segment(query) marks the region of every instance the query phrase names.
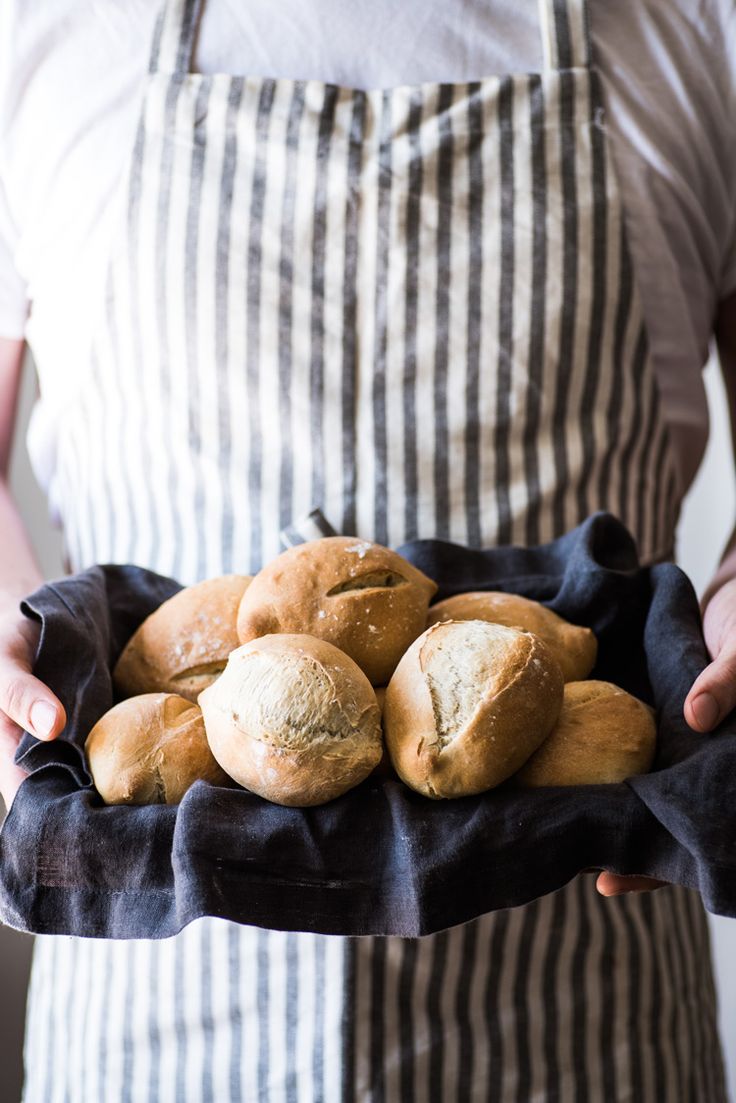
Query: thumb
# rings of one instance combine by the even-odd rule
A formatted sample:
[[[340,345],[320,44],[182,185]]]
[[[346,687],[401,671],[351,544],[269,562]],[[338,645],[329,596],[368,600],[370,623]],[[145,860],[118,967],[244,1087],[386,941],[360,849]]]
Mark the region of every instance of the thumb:
[[[732,635],[724,644],[713,660],[698,676],[690,690],[684,704],[684,715],[689,726],[695,731],[706,732],[715,728],[722,719],[736,707],[736,639]]]
[[[55,738],[66,724],[66,714],[62,704],[45,684],[35,677],[15,660],[6,658],[0,665],[0,711],[21,728],[41,739]]]

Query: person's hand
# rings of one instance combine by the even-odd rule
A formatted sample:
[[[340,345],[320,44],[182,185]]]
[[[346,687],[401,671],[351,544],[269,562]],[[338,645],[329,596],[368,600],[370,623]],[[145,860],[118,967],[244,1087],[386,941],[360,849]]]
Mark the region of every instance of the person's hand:
[[[65,709],[49,688],[32,675],[31,671],[41,628],[19,612],[0,617],[0,793],[8,811],[21,783],[28,775],[14,763],[14,755],[23,731],[27,730],[41,739],[54,738],[64,728],[66,721]]]
[[[696,732],[703,733],[710,731],[736,706],[736,578],[721,585],[707,602],[703,616],[703,634],[711,662],[695,680],[684,702],[684,717],[689,726]],[[602,895],[609,896],[627,892],[649,891],[662,886],[665,882],[641,876],[622,876],[602,871],[595,885]]]

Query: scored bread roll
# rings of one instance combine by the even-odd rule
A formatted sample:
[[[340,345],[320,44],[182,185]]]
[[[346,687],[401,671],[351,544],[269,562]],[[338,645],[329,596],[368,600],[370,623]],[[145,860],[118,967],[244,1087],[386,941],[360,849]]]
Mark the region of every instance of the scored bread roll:
[[[379,707],[372,687],[358,666],[345,654],[327,642],[306,635],[282,634],[259,638],[232,651],[224,673],[199,698],[212,753],[226,772],[247,789],[273,802],[291,806],[314,806],[336,798],[365,779],[382,758],[382,742]]]
[[[383,546],[349,537],[335,536],[296,545],[275,558],[258,573],[243,597],[238,616],[238,636],[242,643],[274,633],[306,634],[325,640],[351,656],[374,685],[386,684],[406,648],[424,629],[428,605],[437,588],[435,583],[401,556]]]
[[[551,650],[561,669],[565,681],[576,681],[586,678],[595,664],[597,653],[597,641],[593,632],[588,628],[571,624],[540,603],[519,595],[491,591],[461,593],[437,603],[429,608],[427,625],[449,620],[467,620],[476,619],[524,629],[541,637]]]
[[[88,766],[96,788],[106,804],[177,804],[195,781],[201,779],[217,785],[227,784],[229,780],[212,755],[207,741],[201,709],[179,695],[156,693],[128,698],[114,706],[100,718],[89,733],[85,745]]]
[[[537,787],[557,785],[566,786],[620,782],[631,776],[648,772],[653,762],[656,748],[656,726],[653,710],[642,701],[612,683],[596,680],[587,680],[565,684],[562,709],[557,723],[548,737],[516,775],[520,784]]]
[[[203,581],[183,589],[160,605],[139,627],[127,643],[113,671],[114,687],[121,698],[152,692],[175,693],[195,703],[199,693],[216,679],[225,667],[228,654],[239,644],[236,627],[239,604],[250,581],[250,576],[231,574]]]
[[[429,797],[437,799],[476,794],[496,786],[516,772],[548,735],[558,716],[562,702],[563,682],[561,671],[544,642],[532,633],[477,620],[437,623],[425,631],[406,652],[388,686],[383,713],[384,734],[393,765],[401,778],[411,787]]]

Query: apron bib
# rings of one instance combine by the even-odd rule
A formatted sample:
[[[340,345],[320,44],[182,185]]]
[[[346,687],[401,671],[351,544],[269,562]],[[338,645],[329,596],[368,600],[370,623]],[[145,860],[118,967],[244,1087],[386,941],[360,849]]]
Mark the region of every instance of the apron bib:
[[[435,535],[474,546],[550,541],[601,507],[617,514],[636,536],[643,562],[671,557],[680,498],[669,436],[659,401],[602,116],[601,86],[591,61],[584,0],[541,0],[544,72],[365,92],[311,81],[190,73],[200,0],[167,0],[157,27],[139,126],[118,208],[119,232],[93,327],[89,365],[70,398],[59,435],[56,483],[71,572],[96,562],[135,562],[190,583],[225,572],[253,572],[281,550],[279,531],[317,505],[337,530],[391,545]],[[725,1103],[705,912],[697,894],[678,888],[605,900],[595,892],[593,875],[581,875],[556,894],[422,939],[332,937],[276,932],[202,919],[165,943],[38,939],[28,1019],[26,1102],[123,1100],[386,1101],[526,1103],[547,1100]]]

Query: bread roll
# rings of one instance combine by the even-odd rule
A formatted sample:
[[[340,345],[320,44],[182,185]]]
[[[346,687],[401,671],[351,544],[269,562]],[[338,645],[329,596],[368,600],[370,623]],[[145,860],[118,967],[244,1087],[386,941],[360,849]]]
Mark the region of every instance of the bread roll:
[[[559,720],[549,736],[517,774],[518,782],[528,786],[565,786],[621,782],[628,777],[648,772],[653,762],[656,746],[656,727],[653,709],[611,682],[587,680],[565,684],[563,704]]]
[[[163,603],[143,622],[127,643],[113,671],[114,686],[120,698],[151,692],[177,693],[195,703],[199,693],[221,673],[225,666],[228,654],[239,644],[236,628],[238,605],[251,577],[233,574],[203,581],[185,588]]]
[[[273,633],[308,634],[334,644],[352,658],[375,686],[386,683],[406,648],[424,629],[428,605],[437,585],[399,555],[383,546],[347,537],[327,537],[292,547],[273,560],[256,575],[241,602],[238,618],[238,636],[242,643]]]
[[[214,784],[227,784],[229,780],[213,757],[208,745],[201,710],[189,701],[177,695],[157,693],[132,697],[115,705],[100,718],[87,737],[85,748],[90,772],[97,790],[106,804],[177,804],[195,780],[202,779]]]
[[[383,717],[385,740],[396,772],[408,785],[429,797],[439,799],[480,793],[499,784],[518,770],[548,735],[559,715],[564,685],[561,672],[545,643],[535,634],[478,620],[438,623],[426,630],[406,652],[387,688]]]
[[[275,803],[293,806],[317,805],[336,798],[365,779],[381,759],[382,743],[379,708],[372,687],[363,673],[349,657],[329,643],[306,635],[280,634],[254,640],[232,651],[223,675],[199,697],[211,750],[223,769],[244,787]]]
[[[464,620],[475,619],[525,629],[541,637],[551,650],[561,669],[565,682],[585,679],[595,664],[597,653],[597,641],[593,632],[588,628],[571,624],[538,602],[517,595],[495,592],[469,592],[456,595],[429,607],[427,625],[449,620]]]

